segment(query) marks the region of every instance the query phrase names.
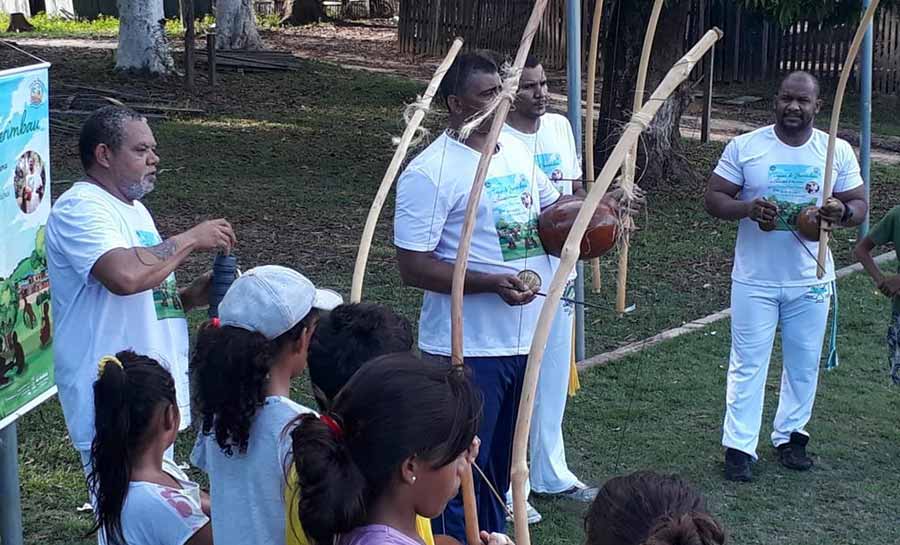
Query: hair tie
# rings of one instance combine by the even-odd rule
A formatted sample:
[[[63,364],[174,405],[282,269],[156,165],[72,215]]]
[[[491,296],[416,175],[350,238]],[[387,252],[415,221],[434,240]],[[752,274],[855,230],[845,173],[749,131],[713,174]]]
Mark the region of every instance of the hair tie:
[[[101,358],[98,365],[98,377],[103,375],[104,371],[106,368],[107,364],[113,364],[119,367],[120,369],[124,369],[123,365],[119,359],[114,356],[108,355]]]
[[[343,430],[339,424],[331,417],[323,413],[319,418],[330,430],[335,439],[339,441],[343,440]]]
[[[217,329],[221,327],[221,322],[219,317],[213,317],[210,324],[212,327]]]

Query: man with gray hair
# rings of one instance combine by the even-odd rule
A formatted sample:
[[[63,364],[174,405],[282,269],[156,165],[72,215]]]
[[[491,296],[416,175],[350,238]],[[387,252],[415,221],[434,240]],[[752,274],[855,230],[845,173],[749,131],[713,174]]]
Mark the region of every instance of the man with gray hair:
[[[85,175],[59,198],[51,212],[47,227],[47,251],[52,300],[55,379],[70,437],[80,454],[85,471],[89,472],[90,449],[94,434],[93,386],[100,357],[126,349],[153,356],[173,374],[182,421],[180,429],[187,427],[190,417],[188,378],[188,331],[185,311],[205,305],[211,276],[203,275],[185,289],[177,289],[174,270],[194,251],[223,249],[227,251],[237,242],[231,226],[223,219],[207,221],[163,241],[152,218],[140,200],[154,188],[159,160],[154,136],[144,117],[124,107],[110,106],[95,111],[83,125],[78,146]]]

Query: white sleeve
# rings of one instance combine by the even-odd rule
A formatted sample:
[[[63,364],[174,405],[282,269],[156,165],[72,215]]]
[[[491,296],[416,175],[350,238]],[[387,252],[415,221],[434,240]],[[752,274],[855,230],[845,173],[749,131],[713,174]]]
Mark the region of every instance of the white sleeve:
[[[122,512],[122,521],[123,533],[128,543],[139,543],[149,545],[183,545],[201,529],[211,521],[196,502],[178,490],[156,486],[144,486],[131,489]]]
[[[714,170],[714,173],[726,180],[734,184],[742,187],[744,184],[744,178],[742,165],[740,159],[740,154],[736,140],[731,140],[727,145],[717,165]]]
[[[394,221],[394,242],[397,247],[410,251],[427,252],[433,251],[438,245],[446,220],[453,206],[450,184],[446,179],[443,187],[419,169],[406,169],[401,175],[397,185]]]
[[[834,165],[835,173],[835,180],[833,188],[834,194],[851,190],[863,184],[863,182],[860,171],[860,167],[855,154],[849,143],[843,140],[838,140],[836,143]]]
[[[119,222],[109,208],[100,202],[88,199],[84,199],[77,202],[69,201],[53,208],[49,222],[48,232],[52,231],[52,236],[55,241],[54,245],[61,254],[60,258],[69,264],[85,283],[89,281],[92,268],[99,258],[111,250],[130,247],[130,243],[122,236]]]
[[[572,162],[569,166],[572,172],[575,173],[575,178],[581,178],[583,173],[581,156],[579,156],[578,149],[575,142],[575,138],[570,123],[567,122],[565,125],[568,144],[570,152],[569,157]]]
[[[539,169],[535,169],[535,174],[538,187],[541,209],[545,208],[556,202],[560,197],[560,193],[546,175]]]

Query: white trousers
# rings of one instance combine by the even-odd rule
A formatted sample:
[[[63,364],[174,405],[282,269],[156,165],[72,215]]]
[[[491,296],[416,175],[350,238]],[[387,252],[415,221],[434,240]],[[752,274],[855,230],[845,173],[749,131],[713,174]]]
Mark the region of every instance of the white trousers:
[[[526,482],[526,496],[532,489],[539,493],[552,494],[569,490],[580,481],[569,469],[566,461],[562,425],[567,399],[571,365],[572,341],[574,312],[572,303],[561,302],[552,326],[540,371],[529,438],[530,466],[529,478]],[[507,493],[507,502],[512,504],[511,488]],[[570,296],[568,288],[566,296]]]
[[[540,372],[529,439],[530,461],[530,480],[533,490],[539,493],[557,493],[565,491],[575,486],[579,479],[567,467],[562,429],[562,423],[568,396],[568,390],[571,366],[574,305],[566,302],[561,302],[552,326]]]
[[[830,304],[831,290],[830,283],[799,287],[766,287],[732,282],[731,303],[732,316],[731,329],[732,342],[727,377],[726,410],[723,429],[722,445],[750,454],[756,459],[762,415],[767,373],[777,326],[781,325],[783,364],[779,400],[771,437],[774,447],[787,443],[792,432],[806,434],[805,427],[811,417],[816,391],[820,361]]]

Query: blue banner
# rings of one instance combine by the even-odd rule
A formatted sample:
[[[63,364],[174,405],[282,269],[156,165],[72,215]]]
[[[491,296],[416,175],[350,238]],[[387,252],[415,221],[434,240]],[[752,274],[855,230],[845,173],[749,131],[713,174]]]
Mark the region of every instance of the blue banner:
[[[0,429],[55,393],[53,376],[50,298],[45,242],[45,229],[51,208],[49,126],[48,63],[0,72]]]

